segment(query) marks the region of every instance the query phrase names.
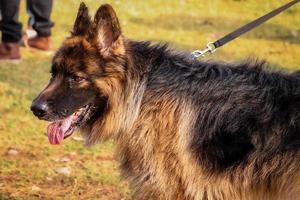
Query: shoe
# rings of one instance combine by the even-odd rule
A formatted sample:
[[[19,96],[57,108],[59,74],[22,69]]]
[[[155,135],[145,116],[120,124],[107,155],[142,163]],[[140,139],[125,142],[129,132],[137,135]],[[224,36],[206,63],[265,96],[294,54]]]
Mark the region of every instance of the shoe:
[[[37,37],[30,38],[27,40],[27,44],[29,47],[44,51],[50,51],[51,49],[51,39],[50,35],[49,37],[36,36]]]
[[[23,47],[29,47],[27,43],[28,39],[33,38],[37,36],[37,32],[31,27],[27,27],[26,31],[22,33],[22,38],[20,42],[20,46]]]
[[[8,60],[15,61],[21,61],[20,48],[18,43],[10,43],[2,42],[0,45],[0,61]]]

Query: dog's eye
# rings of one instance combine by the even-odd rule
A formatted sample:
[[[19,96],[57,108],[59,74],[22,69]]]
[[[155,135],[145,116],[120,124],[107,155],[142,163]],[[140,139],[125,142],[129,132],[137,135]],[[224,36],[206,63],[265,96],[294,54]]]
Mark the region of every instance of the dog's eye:
[[[76,82],[78,83],[83,81],[84,79],[85,81],[85,78],[80,76],[74,75],[73,74],[70,78],[71,81]]]

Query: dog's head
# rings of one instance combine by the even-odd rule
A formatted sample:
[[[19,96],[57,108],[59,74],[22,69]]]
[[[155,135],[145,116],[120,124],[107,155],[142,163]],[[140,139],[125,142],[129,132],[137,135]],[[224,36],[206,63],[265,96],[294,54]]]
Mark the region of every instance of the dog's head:
[[[46,120],[51,122],[48,128],[48,133],[49,141],[53,144],[58,144],[65,138],[71,135],[76,128],[83,128],[91,130],[94,123],[98,120],[103,117],[109,108],[109,95],[114,91],[115,82],[122,82],[125,50],[124,51],[123,40],[119,23],[115,13],[111,6],[106,4],[101,6],[96,13],[93,22],[89,16],[88,9],[83,2],[81,3],[73,29],[71,36],[66,39],[61,47],[56,53],[53,59],[51,69],[51,78],[49,83],[33,102],[31,108],[34,114],[40,119]]]

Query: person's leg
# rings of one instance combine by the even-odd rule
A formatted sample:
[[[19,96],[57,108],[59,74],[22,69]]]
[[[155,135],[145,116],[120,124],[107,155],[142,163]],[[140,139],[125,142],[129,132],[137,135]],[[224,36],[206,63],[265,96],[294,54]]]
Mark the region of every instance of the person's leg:
[[[0,0],[0,8],[2,19],[1,17],[0,25],[0,29],[2,33],[2,42],[0,45],[0,60],[9,59],[20,59],[19,47],[19,43],[21,39],[22,35],[21,30],[22,32],[22,25],[18,20],[19,14],[20,0]]]
[[[28,39],[28,42],[27,42],[30,47],[36,48],[42,50],[49,50],[50,48],[51,41],[50,40],[51,33],[51,29],[54,25],[54,24],[50,19],[50,17],[52,9],[53,1],[51,0],[27,0],[27,9],[30,15],[29,23],[32,25],[33,29],[37,32],[37,36],[33,38]]]
[[[27,9],[30,13],[30,20],[29,20],[34,30],[37,32],[38,36],[46,37],[51,36],[51,29],[54,25],[54,24],[50,19],[50,17],[52,9],[53,1],[51,0],[27,0]]]

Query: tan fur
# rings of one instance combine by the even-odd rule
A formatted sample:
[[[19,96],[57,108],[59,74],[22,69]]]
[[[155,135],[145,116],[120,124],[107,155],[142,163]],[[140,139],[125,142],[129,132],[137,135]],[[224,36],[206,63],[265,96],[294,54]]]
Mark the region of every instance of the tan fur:
[[[124,171],[135,178],[131,180],[137,189],[138,199],[149,199],[154,196],[154,199],[170,200],[175,199],[206,199],[210,200],[221,199],[226,200],[230,199],[249,200],[264,199],[268,200],[293,199],[299,199],[300,190],[298,186],[300,182],[299,175],[299,168],[296,163],[292,165],[282,166],[283,161],[273,160],[262,170],[264,175],[280,169],[277,168],[287,169],[283,174],[270,180],[270,186],[265,182],[258,184],[253,182],[253,177],[255,173],[251,170],[251,165],[245,169],[240,171],[236,170],[236,177],[230,177],[230,174],[216,175],[210,175],[203,169],[199,165],[188,149],[189,137],[189,128],[195,118],[193,108],[186,103],[181,107],[175,100],[168,99],[164,102],[153,102],[142,107],[139,120],[135,123],[131,131],[125,132],[117,141],[118,150],[117,155],[119,155],[121,160],[130,160],[131,166],[123,166]],[[161,110],[155,118],[149,113],[155,110]],[[146,183],[145,179],[149,173],[151,177]],[[289,162],[287,156],[285,161]],[[261,176],[257,178],[264,180]],[[175,124],[180,124],[179,128]]]

